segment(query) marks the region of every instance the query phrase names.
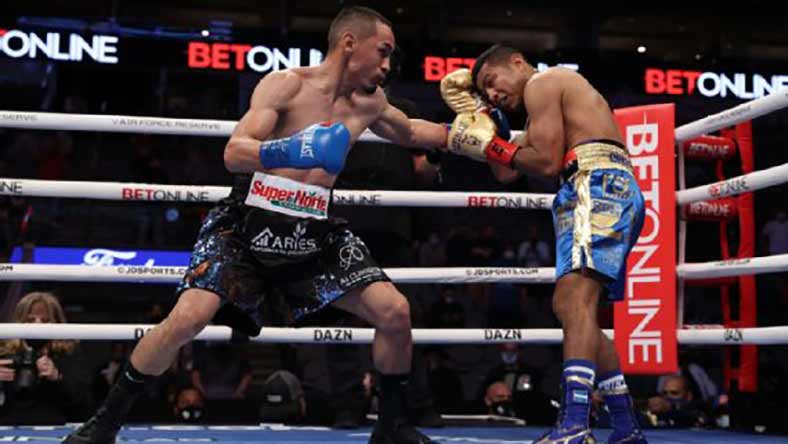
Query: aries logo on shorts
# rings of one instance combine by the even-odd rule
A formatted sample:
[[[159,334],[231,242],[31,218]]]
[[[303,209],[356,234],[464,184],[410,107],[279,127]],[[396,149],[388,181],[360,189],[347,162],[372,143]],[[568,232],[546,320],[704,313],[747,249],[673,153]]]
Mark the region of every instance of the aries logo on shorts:
[[[364,252],[360,248],[353,244],[347,244],[340,248],[338,253],[339,257],[339,263],[340,267],[344,270],[348,270],[353,264],[361,262],[364,258]]]
[[[301,223],[297,223],[291,236],[282,236],[275,234],[268,226],[251,240],[250,250],[257,252],[282,254],[288,256],[301,256],[308,255],[318,252],[317,240],[310,237],[305,237],[306,229]]]

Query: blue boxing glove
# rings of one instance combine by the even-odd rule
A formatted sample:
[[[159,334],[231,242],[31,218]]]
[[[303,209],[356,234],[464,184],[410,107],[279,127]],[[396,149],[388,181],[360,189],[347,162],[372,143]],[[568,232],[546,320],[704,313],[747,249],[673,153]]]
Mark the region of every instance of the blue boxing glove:
[[[496,134],[503,139],[507,141],[511,140],[511,129],[508,120],[503,112],[498,108],[491,108],[488,113],[491,117],[495,123],[497,128]]]
[[[325,123],[314,124],[289,137],[262,142],[259,149],[259,157],[262,165],[266,168],[288,168],[303,169],[322,168],[331,174],[336,175],[342,170],[350,144],[350,132],[342,123],[338,122],[333,124]]]

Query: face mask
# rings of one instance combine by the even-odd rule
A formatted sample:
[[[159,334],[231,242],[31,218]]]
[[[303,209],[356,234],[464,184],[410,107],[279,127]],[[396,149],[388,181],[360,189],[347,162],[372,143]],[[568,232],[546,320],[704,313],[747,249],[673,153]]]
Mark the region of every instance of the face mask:
[[[672,397],[666,397],[667,400],[671,403],[673,410],[681,410],[685,408],[687,406],[688,402],[685,398],[679,397],[674,398]]]
[[[517,352],[505,351],[501,353],[501,359],[504,364],[508,365],[512,365],[516,363],[517,361]]]
[[[178,416],[178,420],[185,422],[197,422],[203,417],[203,412],[202,408],[196,407],[187,407],[179,412]]]
[[[491,410],[494,415],[510,417],[515,417],[516,415],[512,407],[512,401],[500,401],[492,404],[491,406]]]

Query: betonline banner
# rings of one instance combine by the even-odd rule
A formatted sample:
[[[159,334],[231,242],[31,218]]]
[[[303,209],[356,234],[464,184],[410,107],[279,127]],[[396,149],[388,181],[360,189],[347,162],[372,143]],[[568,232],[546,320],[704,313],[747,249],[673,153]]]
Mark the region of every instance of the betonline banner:
[[[693,95],[699,94],[708,97],[736,97],[742,99],[755,99],[788,88],[788,75],[775,75],[767,76],[760,74],[729,73],[704,72],[691,70],[646,68],[644,77],[646,94]]]
[[[618,109],[615,114],[631,158],[635,176],[643,194],[646,208],[644,225],[641,234],[628,259],[628,269],[624,301],[615,304],[615,343],[620,357],[622,370],[627,373],[644,374],[663,374],[677,371],[676,296],[676,228],[674,148],[674,104],[664,104]]]
[[[320,64],[323,58],[322,52],[316,49],[309,49],[308,51],[293,47],[285,49],[274,48],[262,45],[253,46],[248,44],[224,43],[212,43],[196,41],[188,42],[187,53],[187,64],[189,68],[243,71],[249,69],[260,73],[265,72],[304,66],[314,66]]]
[[[94,35],[88,38],[75,33],[39,32],[4,29],[0,27],[0,54],[13,58],[28,58],[33,59],[42,57],[53,60],[78,62],[85,60],[92,60],[99,63],[118,64],[118,37],[109,35]]]
[[[140,250],[93,248],[47,247],[35,247],[32,252],[32,260],[24,262],[36,264],[71,265],[109,266],[122,265],[137,265],[149,267],[154,266],[187,266],[189,262],[190,252],[184,251]],[[22,247],[14,247],[10,259],[10,263],[23,263],[23,252]]]

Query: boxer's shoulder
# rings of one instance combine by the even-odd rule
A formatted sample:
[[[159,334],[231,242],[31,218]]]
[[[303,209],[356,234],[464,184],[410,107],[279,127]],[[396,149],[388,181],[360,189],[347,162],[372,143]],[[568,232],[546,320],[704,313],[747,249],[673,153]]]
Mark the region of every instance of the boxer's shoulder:
[[[252,101],[252,107],[272,106],[277,109],[286,107],[290,100],[297,95],[302,88],[304,80],[304,76],[292,69],[275,71],[268,74],[259,81],[253,94]]]
[[[271,72],[262,78],[258,83],[258,88],[262,88],[265,92],[270,93],[277,92],[284,95],[292,95],[299,91],[303,83],[309,75],[307,73],[301,72],[297,69],[284,69],[286,70],[275,71]]]

